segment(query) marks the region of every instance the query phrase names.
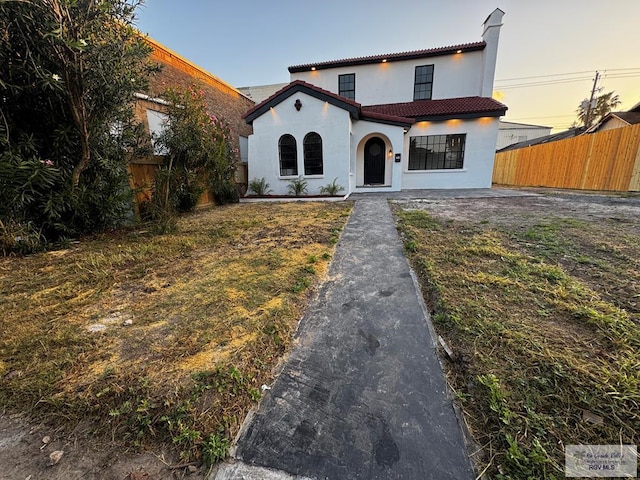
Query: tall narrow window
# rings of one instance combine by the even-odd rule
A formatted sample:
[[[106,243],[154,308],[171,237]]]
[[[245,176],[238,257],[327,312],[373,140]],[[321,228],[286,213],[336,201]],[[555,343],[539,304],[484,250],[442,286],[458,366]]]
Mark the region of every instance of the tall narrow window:
[[[147,117],[152,146],[154,155],[167,155],[169,152],[166,147],[158,143],[158,139],[166,129],[168,126],[168,122],[169,116],[165,113],[147,109]]]
[[[323,165],[322,142],[320,135],[314,132],[309,132],[304,139],[304,171],[305,175],[323,175]]]
[[[434,69],[434,65],[426,65],[422,66],[416,66],[415,71],[414,96],[414,100],[421,100],[426,99],[430,100],[432,97],[432,92]]]
[[[355,100],[355,73],[339,75],[338,79],[339,87],[339,95],[343,96],[350,99]]]
[[[291,134],[282,135],[279,140],[280,176],[294,176],[298,175],[297,158],[297,144],[295,139]]]
[[[439,135],[411,137],[410,142],[408,170],[415,170],[463,169],[464,155],[466,134],[456,134],[452,135]]]

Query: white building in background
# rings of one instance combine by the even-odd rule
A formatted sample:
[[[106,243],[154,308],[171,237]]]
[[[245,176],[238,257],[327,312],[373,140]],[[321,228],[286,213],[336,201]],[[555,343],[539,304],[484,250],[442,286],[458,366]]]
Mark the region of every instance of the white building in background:
[[[483,23],[482,40],[478,42],[416,51],[313,63],[289,67],[291,82],[250,110],[245,116],[246,122],[254,127],[249,139],[248,179],[265,178],[274,194],[286,194],[290,180],[302,178],[307,181],[309,194],[319,193],[320,188],[335,179],[347,192],[396,191],[403,189],[490,188],[499,120],[508,107],[491,98],[493,86],[499,35],[504,13],[497,8]]]
[[[518,123],[506,121],[500,121],[499,125],[496,149],[499,150],[507,146],[512,144],[550,135],[551,130],[553,127]]]

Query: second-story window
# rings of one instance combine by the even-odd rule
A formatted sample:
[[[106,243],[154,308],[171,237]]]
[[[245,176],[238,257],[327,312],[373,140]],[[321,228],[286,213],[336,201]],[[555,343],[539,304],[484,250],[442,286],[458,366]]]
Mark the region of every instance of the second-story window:
[[[430,100],[432,97],[432,92],[434,69],[434,65],[426,65],[422,66],[416,66],[415,71],[414,96],[414,100],[423,100],[425,99]]]
[[[350,74],[344,74],[338,76],[339,90],[339,95],[343,96],[350,99],[355,100],[355,72]]]

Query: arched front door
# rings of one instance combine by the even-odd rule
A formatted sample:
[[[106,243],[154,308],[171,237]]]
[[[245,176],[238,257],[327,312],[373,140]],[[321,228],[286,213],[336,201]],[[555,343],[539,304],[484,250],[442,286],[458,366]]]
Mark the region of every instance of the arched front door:
[[[374,137],[365,142],[364,153],[364,185],[384,184],[385,174],[385,142],[380,138]]]

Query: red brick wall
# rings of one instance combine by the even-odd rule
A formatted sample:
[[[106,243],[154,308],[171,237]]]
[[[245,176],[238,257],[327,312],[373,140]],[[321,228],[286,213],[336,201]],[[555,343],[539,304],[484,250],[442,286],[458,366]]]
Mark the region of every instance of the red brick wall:
[[[237,148],[238,146],[238,135],[247,136],[252,133],[252,127],[241,118],[255,103],[241,94],[231,86],[163,46],[152,40],[147,39],[153,48],[152,60],[156,61],[163,66],[162,71],[152,77],[150,91],[146,93],[153,97],[157,97],[167,88],[173,86],[181,86],[186,87],[195,84],[202,90],[210,112],[223,119],[229,124]]]
[[[147,42],[153,47],[152,60],[161,64],[162,70],[151,78],[149,91],[143,92],[153,98],[158,98],[167,88],[179,86],[186,87],[195,85],[204,92],[204,96],[209,111],[228,123],[231,129],[234,146],[239,149],[239,136],[249,136],[252,132],[252,127],[241,118],[255,103],[243,95],[230,85],[148,37]],[[150,156],[152,157],[135,159],[129,165],[131,187],[136,193],[137,205],[150,199],[154,173],[162,161],[162,157]],[[156,102],[138,99],[135,106],[135,116],[145,125],[148,133],[147,109],[163,112],[167,108]],[[246,191],[246,166],[238,165],[236,177],[241,195]],[[214,200],[209,192],[205,192],[200,200],[199,205],[211,204]]]

